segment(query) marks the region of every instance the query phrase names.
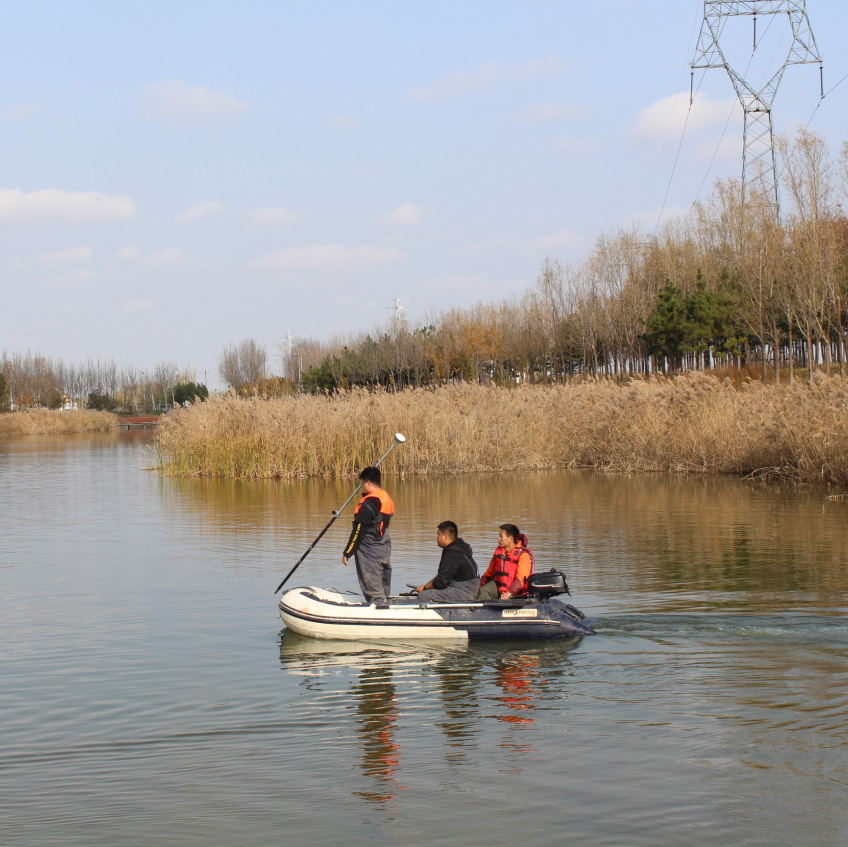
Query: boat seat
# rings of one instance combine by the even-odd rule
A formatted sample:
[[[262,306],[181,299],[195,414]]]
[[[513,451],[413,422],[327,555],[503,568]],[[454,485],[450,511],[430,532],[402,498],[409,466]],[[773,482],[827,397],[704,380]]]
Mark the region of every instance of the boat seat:
[[[500,609],[505,608],[521,608],[527,605],[528,600],[532,600],[532,598],[511,598],[509,599],[487,600],[483,601],[483,606],[486,608],[496,608]]]

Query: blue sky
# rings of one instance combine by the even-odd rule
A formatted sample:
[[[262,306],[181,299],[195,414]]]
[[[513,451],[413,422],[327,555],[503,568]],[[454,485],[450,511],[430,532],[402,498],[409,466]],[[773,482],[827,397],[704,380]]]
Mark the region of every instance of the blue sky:
[[[741,112],[724,71],[697,73],[698,94],[686,127],[690,63],[703,9],[701,0],[621,2],[359,2],[10,2],[0,9],[4,85],[0,89],[0,261],[4,293],[0,317],[0,349],[38,352],[72,361],[98,356],[145,367],[169,358],[216,383],[217,358],[225,345],[253,336],[274,354],[285,333],[322,338],[367,329],[388,318],[392,298],[400,298],[413,324],[446,307],[517,295],[533,283],[546,256],[570,263],[585,256],[600,233],[640,224],[653,232],[668,189],[665,215],[683,212],[719,178],[741,171]],[[848,135],[848,80],[819,102],[818,68],[789,67],[774,105],[775,128],[786,133],[809,120],[836,152]],[[825,66],[826,91],[848,72],[848,8],[836,0],[809,0],[808,13]],[[789,43],[783,22],[761,34],[751,73],[777,66]],[[751,56],[747,20],[727,42],[744,65]]]

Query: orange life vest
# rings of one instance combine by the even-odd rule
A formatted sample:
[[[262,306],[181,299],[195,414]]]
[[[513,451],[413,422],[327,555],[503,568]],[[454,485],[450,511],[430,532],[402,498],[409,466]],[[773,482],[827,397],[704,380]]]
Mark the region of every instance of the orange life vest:
[[[386,532],[395,509],[394,503],[387,493],[382,488],[364,496],[357,505],[353,515],[358,515],[363,504],[368,499],[374,497],[380,500],[380,512],[372,522],[367,523],[363,523],[363,530],[370,534],[376,535],[377,538],[382,538]],[[355,519],[354,523],[360,522]]]
[[[527,582],[524,578],[519,589],[513,592],[512,587],[516,577],[520,557],[527,552],[531,559],[531,574],[534,568],[535,560],[533,554],[526,545],[527,540],[523,533],[519,541],[510,553],[506,553],[503,547],[498,546],[492,560],[495,564],[495,568],[492,574],[493,581],[497,584],[499,592],[510,591],[515,596],[527,594]]]

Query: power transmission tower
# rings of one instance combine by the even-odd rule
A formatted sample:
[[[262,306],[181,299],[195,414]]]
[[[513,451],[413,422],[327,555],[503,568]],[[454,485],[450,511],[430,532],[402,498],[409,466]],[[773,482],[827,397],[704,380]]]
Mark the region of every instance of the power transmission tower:
[[[401,303],[400,298],[393,298],[394,305],[386,308],[387,310],[395,312],[392,319],[393,327],[396,331],[406,326],[406,308]]]
[[[288,328],[285,332],[285,341],[281,344],[282,350],[282,363],[283,375],[288,378],[292,378],[288,370],[294,370],[291,366],[291,357],[293,346],[292,333]]]
[[[771,109],[777,90],[786,69],[789,65],[819,63],[823,97],[822,61],[808,19],[805,0],[704,0],[704,18],[691,67],[693,78],[695,69],[723,68],[728,73],[744,112],[743,171],[743,196],[747,187],[756,186],[766,200],[773,203],[778,217],[780,205]],[[762,87],[756,89],[736,70],[728,63],[720,43],[720,37],[727,18],[745,16],[753,17],[755,51],[757,17],[771,16],[787,14],[793,37],[786,60]],[[690,93],[690,106],[693,97]]]

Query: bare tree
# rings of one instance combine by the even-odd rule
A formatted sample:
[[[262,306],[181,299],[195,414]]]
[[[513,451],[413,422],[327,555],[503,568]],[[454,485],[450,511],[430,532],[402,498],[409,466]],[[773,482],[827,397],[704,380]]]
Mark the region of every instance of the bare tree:
[[[219,361],[219,375],[230,387],[239,392],[249,386],[255,386],[266,376],[267,358],[266,348],[258,343],[255,339],[249,338],[237,344],[231,344],[224,348]]]

